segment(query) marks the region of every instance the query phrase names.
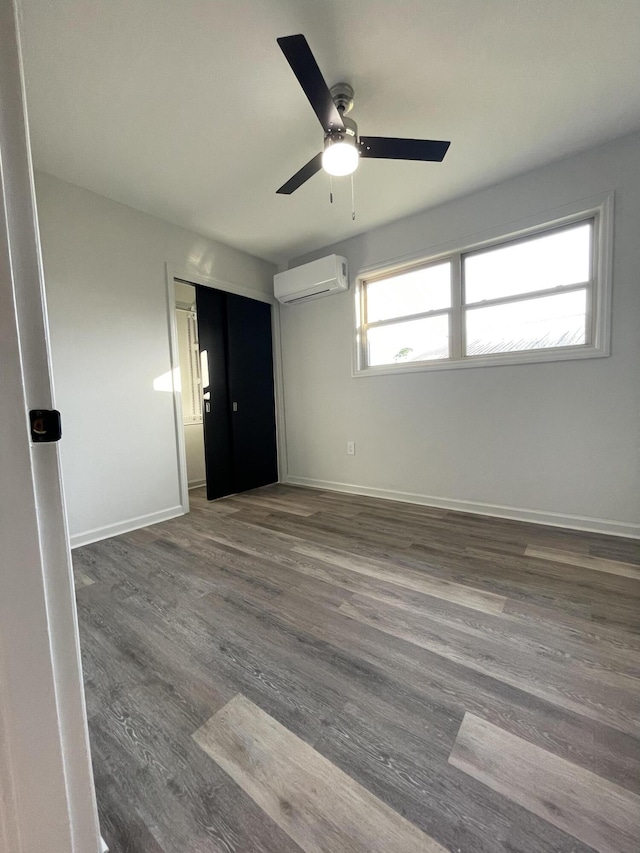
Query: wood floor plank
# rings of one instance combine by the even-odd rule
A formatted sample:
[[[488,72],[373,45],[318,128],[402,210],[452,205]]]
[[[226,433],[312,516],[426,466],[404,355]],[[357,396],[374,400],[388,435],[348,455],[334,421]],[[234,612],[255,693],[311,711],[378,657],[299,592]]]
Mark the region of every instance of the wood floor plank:
[[[455,602],[464,606],[490,613],[501,613],[506,601],[504,597],[463,585],[451,582],[410,570],[398,571],[380,561],[361,558],[354,554],[339,552],[332,549],[303,545],[292,548],[295,552],[332,565],[374,578],[386,581],[411,590]]]
[[[586,666],[573,661],[571,674],[568,678],[566,661],[560,662],[540,653],[540,649],[523,644],[517,648],[507,639],[486,638],[480,644],[478,636],[430,619],[428,613],[417,615],[403,609],[368,600],[365,596],[356,596],[339,606],[339,612],[351,618],[423,648],[557,705],[614,726],[623,732],[640,736],[640,680],[617,672]]]
[[[525,554],[519,555],[492,551],[486,547],[459,547],[457,543],[430,542],[411,545],[403,556],[409,566],[411,557],[422,557],[428,565],[435,564],[433,569],[439,569],[448,577],[452,574],[470,574],[485,578],[492,584],[497,584],[502,580],[507,580],[510,589],[517,589],[520,585],[524,595],[539,588],[546,589],[561,597],[563,605],[567,601],[589,601],[589,596],[595,592],[597,599],[620,596],[624,599],[628,597],[640,599],[640,587],[635,579],[617,575],[598,572],[586,574],[582,567],[535,558]]]
[[[157,598],[151,602],[139,596],[133,596],[120,604],[108,620],[104,610],[92,605],[90,611],[83,605],[81,624],[110,640],[103,643],[103,655],[118,684],[119,672],[117,662],[112,662],[112,647],[134,650],[136,660],[156,682],[176,685],[174,689],[199,711],[205,706],[210,709],[200,723],[237,693],[242,692],[305,738],[312,738],[320,733],[326,720],[347,700],[335,684],[322,682],[312,661],[276,648],[265,628],[265,617],[272,610],[273,594],[261,585],[242,584],[236,580],[236,595],[227,583],[214,595],[176,606]],[[299,615],[308,619],[321,611],[322,597],[315,591],[306,590],[294,600]],[[292,636],[291,632],[280,631],[281,645],[299,646],[306,638]],[[249,620],[244,603],[249,598],[257,600],[259,618]],[[335,607],[345,598],[329,595],[326,605]],[[114,696],[109,695],[109,704],[113,704]]]
[[[126,797],[115,779],[103,771],[96,774],[95,782],[101,833],[109,848],[109,853],[167,853],[161,847],[153,833]]]
[[[421,647],[409,644],[368,625],[341,618],[341,614],[324,611],[311,625],[294,598],[286,612],[278,610],[265,614],[258,605],[254,608],[263,625],[268,619],[286,631],[287,623],[304,633],[304,642],[316,656],[332,661],[346,659],[353,680],[378,681],[382,674],[388,681],[387,694],[395,697],[399,706],[405,708],[411,695],[423,703],[427,721],[437,719],[436,713],[461,721],[466,709],[470,710],[509,730],[588,768],[592,768],[633,790],[640,790],[637,768],[640,762],[640,740],[602,723],[539,699],[529,691],[519,689]],[[300,643],[300,637],[296,632],[293,636]]]
[[[181,697],[206,718],[215,710],[223,706],[236,692],[222,679],[212,679],[210,668],[195,657],[193,644],[186,641],[176,627],[160,617],[160,608],[154,608],[147,602],[133,598],[118,602],[110,608],[103,603],[93,600],[80,602],[78,612],[80,625],[85,676],[90,687],[100,688],[103,706],[109,708],[119,699],[132,698],[132,688],[152,681],[157,685],[163,685],[174,694]]]
[[[335,507],[342,515],[349,511],[360,514],[364,511],[371,510],[377,511],[400,518],[409,517],[419,517],[424,518],[435,517],[440,518],[447,515],[448,510],[430,506],[397,501],[382,500],[378,498],[326,490],[317,492],[320,501],[325,507],[330,506]]]
[[[143,545],[154,540],[157,536],[158,532],[155,527],[149,527],[147,528],[139,528],[128,532],[122,535],[122,538],[131,543]]]
[[[588,572],[581,568],[531,558],[497,554],[458,554],[455,544],[449,549],[442,546],[411,545],[398,560],[398,565],[413,569],[425,564],[432,574],[459,583],[472,583],[475,587],[504,595],[509,599],[536,604],[558,611],[558,615],[569,613],[586,618],[595,618],[606,624],[640,632],[640,584],[634,579],[597,572]]]
[[[350,519],[343,517],[329,521],[326,513],[318,514],[307,519],[274,514],[260,521],[260,526],[278,533],[295,537],[320,547],[331,546],[357,552],[368,553],[371,548],[372,556],[381,557],[388,557],[402,551],[406,546],[406,542],[397,537],[395,541],[391,541],[383,535],[377,536],[357,536],[355,543],[353,535],[349,536],[348,527],[357,530],[357,515]]]
[[[432,836],[448,850],[469,853],[493,853],[504,850],[510,853],[532,849],[539,853],[594,853],[589,848],[468,776],[461,785],[460,772],[446,761],[442,765],[431,753],[447,745],[437,742],[440,734],[424,721],[422,728],[407,732],[404,718],[399,719],[391,707],[369,702],[361,705],[350,704],[339,718],[332,723],[323,739],[314,747],[372,792]],[[448,741],[447,758],[454,740]]]
[[[606,536],[599,536],[589,543],[588,553],[594,556],[601,557],[618,561],[626,562],[640,566],[640,539],[623,539],[618,537]]]
[[[105,770],[111,780],[117,780],[119,791],[118,803],[122,822],[128,824],[129,831],[123,834],[126,840],[137,831],[136,822],[129,823],[130,804],[135,803],[137,813],[156,839],[165,853],[273,853],[300,853],[299,847],[246,795],[235,786],[221,768],[216,767],[190,736],[178,739],[173,738],[164,730],[145,726],[137,717],[120,726],[116,720],[94,719],[90,727],[92,753],[100,765],[97,788],[98,800],[102,797],[103,783],[100,774]],[[158,741],[163,741],[185,765],[183,773],[172,760],[162,763],[155,760]],[[148,853],[135,847],[130,853]]]
[[[456,732],[465,710],[474,710],[491,720],[609,778],[640,792],[637,769],[640,758],[640,740],[611,727],[607,712],[612,694],[607,693],[604,710],[590,718],[567,711],[560,699],[557,705],[538,699],[529,689],[521,647],[528,640],[517,632],[500,634],[502,647],[508,649],[514,661],[522,661],[521,689],[512,688],[505,680],[482,676],[480,667],[471,668],[455,661],[452,655],[440,656],[418,645],[411,645],[364,623],[342,618],[335,606],[310,608],[307,593],[288,590],[275,599],[266,599],[258,589],[236,595],[226,596],[224,606],[210,595],[200,599],[196,609],[202,608],[208,623],[218,623],[224,634],[244,625],[248,637],[259,635],[264,646],[274,640],[283,649],[277,653],[278,665],[291,682],[292,674],[302,675],[324,695],[335,691],[351,701],[365,687],[369,704],[373,694],[394,696],[398,715],[417,697],[426,704],[424,713],[431,724],[448,719],[455,721]],[[473,612],[470,634],[476,657],[489,659],[493,653],[477,628],[502,622],[502,617]],[[437,602],[443,607],[433,628],[450,640],[451,633],[441,616],[457,607],[447,602]],[[420,620],[432,624],[436,600],[425,597]],[[597,696],[589,678],[583,678],[579,698],[587,703]],[[564,689],[561,674],[571,672],[571,668],[554,669],[562,696],[576,687],[572,681]],[[544,684],[544,666],[532,672]],[[541,651],[553,660],[553,652],[540,643]],[[223,611],[229,606],[231,615],[228,625]],[[248,654],[249,670],[258,663]],[[534,633],[532,654],[540,641]],[[448,737],[448,723],[439,736]],[[623,659],[635,660],[635,656],[624,655]],[[264,707],[265,696],[257,703]]]
[[[467,712],[449,759],[451,764],[602,853],[637,853],[640,834],[640,797],[493,725]]]
[[[275,822],[307,853],[389,853],[392,849],[409,853],[446,853],[445,848],[429,837],[244,697],[239,694],[193,735],[194,739]]]
[[[309,517],[314,514],[315,510],[302,502],[283,499],[267,494],[263,495],[256,493],[250,493],[242,495],[240,499],[230,498],[227,503],[240,509],[246,509],[247,506],[267,510],[270,512],[281,512],[302,517]]]
[[[473,558],[457,545],[458,536],[451,536],[448,542],[441,532],[438,542],[428,545],[411,545],[403,550],[373,542],[356,527],[352,538],[309,529],[305,520],[272,517],[261,523],[270,529],[293,534],[306,541],[301,544],[322,548],[328,547],[375,561],[384,560],[396,574],[409,570],[450,582],[557,610],[559,615],[568,612],[590,619],[595,608],[600,623],[640,626],[639,610],[629,598],[628,584],[635,582],[625,578],[617,578],[628,583],[619,593],[612,591],[610,582],[603,584],[602,590],[593,590],[591,582],[584,584],[584,571],[577,568],[568,573],[559,566],[529,558],[521,559],[509,554],[489,553],[490,547],[485,549],[483,557]]]
[[[409,619],[421,625],[423,620],[443,625],[445,629],[454,629],[474,638],[479,645],[487,641],[507,645],[512,655],[532,652],[541,658],[564,666],[569,659],[599,679],[602,674],[611,673],[614,684],[618,684],[617,675],[630,676],[640,680],[640,637],[622,634],[595,624],[589,620],[574,618],[565,624],[566,619],[561,622],[539,607],[516,604],[508,600],[503,612],[497,615],[474,611],[451,602],[433,598],[386,583],[337,571],[332,582],[356,594],[348,599],[353,602],[378,602],[380,606],[388,605],[392,615],[397,607],[411,615]]]
[[[95,580],[91,578],[79,569],[74,571],[74,582],[76,590],[94,584]]]
[[[578,554],[558,549],[528,545],[525,552],[525,556],[567,564],[610,574],[622,576],[640,580],[640,566],[635,564],[622,562],[610,559],[583,554]]]
[[[343,541],[347,537],[352,537],[354,532],[354,521],[333,510],[324,510],[316,513],[304,521],[307,530],[315,530],[319,536],[330,537],[337,537]],[[411,543],[405,532],[391,529],[389,525],[361,522],[358,514],[355,529],[361,532],[361,539],[373,545],[401,551]]]

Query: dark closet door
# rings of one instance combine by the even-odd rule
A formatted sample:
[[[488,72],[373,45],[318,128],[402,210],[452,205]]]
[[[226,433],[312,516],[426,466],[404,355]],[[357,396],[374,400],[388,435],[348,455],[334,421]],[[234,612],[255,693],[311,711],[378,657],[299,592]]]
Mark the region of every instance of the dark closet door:
[[[202,395],[207,499],[212,500],[234,492],[231,427],[231,409],[228,391],[227,362],[227,323],[226,294],[210,288],[198,286],[196,290],[196,302],[202,378]]]
[[[271,308],[269,304],[227,293],[228,376],[231,405],[234,492],[244,491],[278,481],[272,347]]]

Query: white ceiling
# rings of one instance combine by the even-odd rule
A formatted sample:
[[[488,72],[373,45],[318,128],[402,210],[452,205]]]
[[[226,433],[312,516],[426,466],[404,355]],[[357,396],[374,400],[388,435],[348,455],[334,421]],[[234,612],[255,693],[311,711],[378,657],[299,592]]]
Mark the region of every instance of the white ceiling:
[[[265,258],[282,261],[640,128],[640,2],[634,0],[105,0],[24,0],[23,45],[35,166],[78,185]],[[328,206],[328,177],[321,172],[291,196],[278,196],[274,191],[322,147],[322,130],[275,41],[278,36],[304,32],[329,86],[344,80],[356,88],[356,104],[352,114],[363,134],[452,140],[443,164],[368,160],[356,172],[356,222],[351,221],[349,179],[336,180],[336,204]]]

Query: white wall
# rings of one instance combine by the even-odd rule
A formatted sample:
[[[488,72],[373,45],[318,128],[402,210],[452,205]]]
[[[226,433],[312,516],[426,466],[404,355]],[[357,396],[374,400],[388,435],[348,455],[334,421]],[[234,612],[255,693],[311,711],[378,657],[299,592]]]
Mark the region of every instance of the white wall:
[[[205,484],[206,480],[205,458],[204,451],[204,430],[202,422],[196,424],[184,424],[185,449],[187,468],[187,476],[189,488],[191,488]]]
[[[428,253],[453,240],[473,242],[500,225],[509,233],[519,220],[548,211],[552,220],[554,208],[615,189],[612,353],[610,358],[351,378],[354,292],[281,309],[289,480],[381,494],[459,508],[640,536],[640,135],[633,135],[292,261],[290,267],[333,251],[348,257],[351,281],[360,268],[421,252]],[[346,456],[346,440],[356,440],[356,457]]]
[[[274,268],[268,263],[42,173],[36,173],[36,188],[51,330],[55,391],[63,419],[62,460],[72,542],[78,544],[180,513],[178,470],[172,394],[153,390],[154,379],[170,371],[165,262],[264,293],[271,293]]]

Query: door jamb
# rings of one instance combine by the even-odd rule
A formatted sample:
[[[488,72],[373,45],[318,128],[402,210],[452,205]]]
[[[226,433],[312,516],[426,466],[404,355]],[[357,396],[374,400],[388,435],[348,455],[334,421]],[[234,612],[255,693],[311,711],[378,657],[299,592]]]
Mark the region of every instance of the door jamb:
[[[173,379],[179,369],[177,326],[175,314],[175,280],[194,285],[199,285],[238,295],[269,304],[271,309],[274,374],[274,383],[276,435],[278,458],[278,474],[280,483],[286,479],[286,447],[284,393],[280,328],[279,305],[273,296],[238,284],[206,276],[191,268],[180,267],[166,262],[166,285],[170,355],[170,366],[172,379],[176,451],[181,507],[185,514],[189,512],[189,495],[181,393]]]
[[[54,408],[45,296],[22,67],[18,0],[0,0],[0,348],[2,356],[2,440],[3,496],[0,525],[2,569],[0,575],[0,846],[13,851],[44,850],[95,853],[100,849],[98,819],[93,780],[72,573],[58,446],[30,441],[28,410]]]

